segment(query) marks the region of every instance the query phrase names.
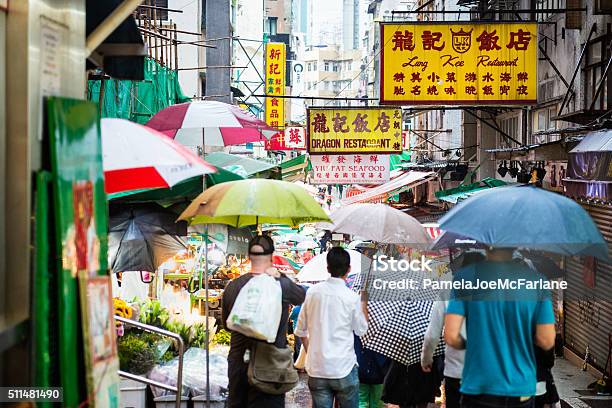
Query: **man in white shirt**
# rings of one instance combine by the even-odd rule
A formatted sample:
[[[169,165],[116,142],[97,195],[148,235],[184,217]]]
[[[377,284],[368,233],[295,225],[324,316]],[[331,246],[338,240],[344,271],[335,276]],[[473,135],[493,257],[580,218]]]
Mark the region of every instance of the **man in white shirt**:
[[[299,316],[295,334],[300,337],[307,352],[306,363],[306,370],[309,376],[309,386],[314,408],[332,408],[335,399],[341,408],[357,408],[359,403],[359,383],[353,333],[361,337],[367,331],[367,321],[364,312],[365,306],[361,304],[359,295],[346,287],[345,279],[350,270],[350,257],[347,251],[339,247],[334,247],[327,254],[327,267],[331,277],[326,281],[315,285],[308,291]]]

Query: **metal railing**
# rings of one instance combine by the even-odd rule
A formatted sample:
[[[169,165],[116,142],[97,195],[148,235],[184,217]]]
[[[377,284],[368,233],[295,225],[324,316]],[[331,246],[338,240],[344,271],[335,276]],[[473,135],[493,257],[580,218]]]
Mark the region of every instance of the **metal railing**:
[[[136,375],[119,370],[118,372],[119,376],[136,381],[171,391],[176,393],[176,408],[180,408],[182,396],[182,383],[183,365],[184,343],[180,335],[160,328],[142,323],[115,315],[115,320],[131,326],[137,327],[141,329],[177,340],[178,346],[178,357],[177,380],[176,386],[170,386],[147,378],[143,376]]]

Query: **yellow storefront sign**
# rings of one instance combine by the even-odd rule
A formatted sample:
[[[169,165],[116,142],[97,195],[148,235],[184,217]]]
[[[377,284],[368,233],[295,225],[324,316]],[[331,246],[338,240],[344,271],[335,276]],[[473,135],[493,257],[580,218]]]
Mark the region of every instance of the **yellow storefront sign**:
[[[380,29],[382,38],[380,96],[380,104],[419,104],[442,105],[498,104],[505,105],[537,103],[537,23],[475,23],[471,22],[427,23],[381,23]]]
[[[308,125],[307,146],[308,152],[312,154],[326,154],[330,153],[343,154],[376,153],[398,153],[402,151],[402,113],[400,108],[394,107],[379,107],[365,108],[316,108],[308,109],[307,114]]]
[[[285,123],[284,118],[284,99],[277,96],[284,96],[285,92],[286,64],[286,48],[284,43],[266,43],[266,76],[265,74],[266,87],[265,118],[268,125],[282,129]]]

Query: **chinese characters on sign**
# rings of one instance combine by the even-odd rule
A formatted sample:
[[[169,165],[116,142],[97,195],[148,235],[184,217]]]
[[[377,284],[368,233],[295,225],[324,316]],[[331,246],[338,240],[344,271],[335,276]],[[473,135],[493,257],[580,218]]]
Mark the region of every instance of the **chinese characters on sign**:
[[[315,184],[381,184],[389,181],[390,165],[389,155],[375,154],[364,154],[352,155],[318,155],[310,156],[313,172],[313,177],[312,182]]]
[[[265,113],[266,123],[273,127],[283,128],[284,124],[284,99],[277,96],[284,96],[285,90],[286,49],[284,43],[266,43],[266,67],[265,82],[266,104]]]
[[[458,23],[405,24],[381,24],[381,34],[383,46],[381,57],[381,104],[469,104],[486,102],[492,104],[527,104],[536,102],[537,80],[537,25],[533,23],[497,23],[488,24]]]
[[[402,113],[400,108],[389,107],[387,108],[349,108],[329,109],[313,108],[308,110],[308,140],[307,151],[312,154],[339,153],[399,153],[402,149]]]
[[[305,128],[301,127],[288,127],[283,130],[272,136],[270,140],[265,140],[265,149],[268,150],[306,150],[306,135]]]

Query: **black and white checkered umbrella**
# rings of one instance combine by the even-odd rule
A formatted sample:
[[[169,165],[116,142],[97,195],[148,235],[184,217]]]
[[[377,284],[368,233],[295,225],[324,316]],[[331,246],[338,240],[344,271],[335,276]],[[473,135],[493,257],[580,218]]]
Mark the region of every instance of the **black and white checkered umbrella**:
[[[426,331],[429,324],[433,302],[440,299],[442,295],[438,291],[422,288],[422,282],[426,275],[420,272],[402,272],[390,270],[384,272],[372,271],[366,276],[362,274],[360,278],[355,284],[353,290],[367,289],[369,297],[368,306],[368,330],[361,339],[364,347],[380,353],[407,366],[420,362],[420,357]],[[403,281],[414,281],[415,289],[399,289],[380,288],[380,282],[398,282]],[[433,356],[444,354],[444,342],[442,338]]]
[[[419,362],[425,334],[429,323],[429,318],[433,302],[420,300],[414,301],[376,301],[368,303],[369,327],[362,339],[364,347],[378,352],[407,366]],[[434,356],[444,353],[444,342],[442,340],[435,351]]]

